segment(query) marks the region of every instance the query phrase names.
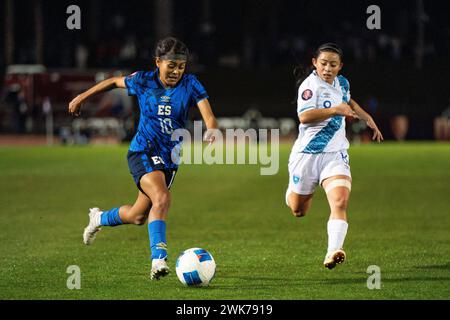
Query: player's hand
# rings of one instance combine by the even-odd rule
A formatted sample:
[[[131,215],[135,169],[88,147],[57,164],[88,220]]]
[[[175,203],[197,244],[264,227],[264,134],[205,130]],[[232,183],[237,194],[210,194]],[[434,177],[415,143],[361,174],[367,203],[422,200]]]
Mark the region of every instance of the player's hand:
[[[212,144],[215,140],[218,133],[219,131],[220,133],[219,129],[213,128],[215,129],[207,129],[204,134],[203,139],[205,141],[210,143],[208,144]]]
[[[69,109],[68,107],[69,114],[76,116],[79,116],[81,113],[80,108],[81,110],[81,105],[83,101],[83,100],[79,94],[78,96],[73,99],[69,104]]]
[[[346,103],[342,102],[342,103],[338,105],[333,107],[334,111],[335,111],[335,115],[339,115],[347,117],[358,118],[358,117],[351,107]]]
[[[370,118],[366,121],[367,126],[371,128],[372,129],[374,133],[373,134],[372,140],[376,140],[375,139],[379,142],[384,140],[384,139],[381,132],[378,128],[372,117],[368,117]]]

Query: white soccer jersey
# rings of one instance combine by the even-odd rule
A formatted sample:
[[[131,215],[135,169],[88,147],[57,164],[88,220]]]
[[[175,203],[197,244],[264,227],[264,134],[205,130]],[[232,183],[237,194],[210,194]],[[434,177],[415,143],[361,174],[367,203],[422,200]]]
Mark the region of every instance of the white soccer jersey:
[[[299,134],[292,150],[293,152],[312,153],[333,152],[348,149],[349,143],[346,138],[345,123],[345,116],[335,116],[320,122],[304,124],[300,122],[299,129]],[[350,88],[348,80],[344,77],[340,75],[335,78],[333,84],[330,84],[320,78],[314,70],[303,82],[299,88],[298,94],[297,109],[298,115],[308,110],[314,109],[329,108],[337,105],[341,103],[350,101]]]

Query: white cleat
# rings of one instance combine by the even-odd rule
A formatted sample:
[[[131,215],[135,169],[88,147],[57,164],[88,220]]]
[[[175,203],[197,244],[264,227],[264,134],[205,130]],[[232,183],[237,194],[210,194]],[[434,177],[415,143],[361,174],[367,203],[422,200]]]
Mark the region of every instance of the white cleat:
[[[158,280],[162,277],[164,277],[168,275],[170,270],[167,264],[166,259],[153,259],[152,261],[152,265],[151,274],[150,276],[152,280]]]
[[[324,261],[324,266],[329,269],[333,269],[336,265],[336,264],[340,264],[344,262],[346,258],[346,254],[344,250],[340,249],[338,249],[327,254]]]
[[[87,245],[88,245],[92,244],[94,240],[97,233],[101,230],[100,227],[101,226],[100,221],[100,217],[103,212],[98,208],[91,208],[89,214],[89,222],[88,226],[84,229],[83,238],[83,242]]]

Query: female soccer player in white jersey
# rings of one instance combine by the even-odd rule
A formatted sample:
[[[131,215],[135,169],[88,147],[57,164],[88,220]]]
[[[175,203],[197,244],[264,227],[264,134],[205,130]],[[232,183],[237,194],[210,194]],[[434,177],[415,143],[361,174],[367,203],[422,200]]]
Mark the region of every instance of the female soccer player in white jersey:
[[[114,77],[101,82],[72,100],[69,105],[69,113],[79,115],[81,104],[87,99],[95,94],[116,88],[127,89],[129,95],[136,95],[140,109],[139,125],[130,146],[127,157],[130,172],[138,189],[137,201],[132,205],[123,205],[104,211],[97,208],[91,209],[89,215],[90,221],[83,234],[84,244],[91,244],[102,226],[116,226],[124,224],[143,225],[148,219],[148,227],[152,265],[150,278],[157,279],[168,274],[169,270],[167,262],[166,220],[171,201],[170,187],[173,183],[178,164],[172,160],[172,151],[179,150],[179,141],[172,141],[172,134],[175,129],[184,128],[190,107],[198,107],[207,128],[205,139],[211,143],[214,139],[214,131],[217,127],[217,122],[209,104],[207,92],[194,75],[184,74],[189,52],[185,44],[172,36],[158,42],[155,52],[156,61],[156,69],[152,71],[138,71],[126,77]]]
[[[314,67],[309,75],[300,74],[297,67],[294,73],[298,77],[297,86],[299,84],[297,106],[297,111],[300,121],[298,137],[292,149],[289,160],[289,183],[286,195],[286,202],[295,216],[300,217],[304,216],[310,207],[316,186],[321,185],[325,190],[331,211],[327,226],[328,238],[328,247],[324,262],[326,268],[331,269],[345,260],[346,255],[343,249],[343,244],[348,230],[347,217],[347,208],[351,187],[351,175],[347,151],[349,143],[345,135],[345,117],[357,117],[364,120],[374,133],[372,139],[380,142],[384,138],[371,116],[364,111],[350,96],[350,85],[346,78],[338,74],[343,66],[343,52],[336,44],[327,43],[320,46],[316,51],[312,61]]]

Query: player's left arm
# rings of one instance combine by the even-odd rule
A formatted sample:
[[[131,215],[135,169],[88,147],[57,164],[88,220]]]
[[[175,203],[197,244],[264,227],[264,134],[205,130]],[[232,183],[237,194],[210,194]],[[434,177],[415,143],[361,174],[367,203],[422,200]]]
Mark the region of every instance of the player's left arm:
[[[366,122],[367,125],[372,129],[374,133],[372,139],[372,140],[376,140],[375,139],[379,142],[383,140],[385,140],[384,139],[381,132],[378,128],[375,122],[371,116],[359,106],[359,105],[355,100],[351,99],[350,100],[349,105],[353,110],[358,117]]]
[[[204,136],[204,140],[211,143],[215,140],[215,137],[214,132],[218,129],[218,125],[210,104],[207,98],[205,98],[198,102],[197,105],[200,111],[202,117],[207,129]]]

